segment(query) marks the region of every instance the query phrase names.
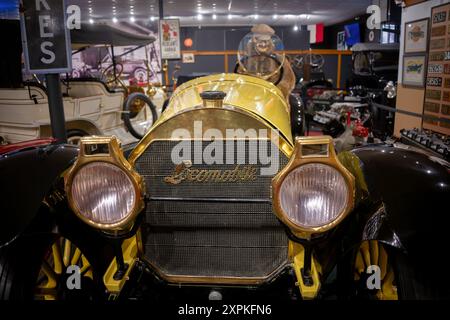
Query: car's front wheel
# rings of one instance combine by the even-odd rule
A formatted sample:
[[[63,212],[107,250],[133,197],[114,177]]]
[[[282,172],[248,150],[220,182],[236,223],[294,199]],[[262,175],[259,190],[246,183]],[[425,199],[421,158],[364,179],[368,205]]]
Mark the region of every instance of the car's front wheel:
[[[446,299],[450,299],[450,291],[447,280],[440,275],[438,269],[433,269],[436,265],[425,263],[412,258],[400,250],[392,248],[378,241],[372,240],[363,242],[356,251],[354,267],[354,280],[356,284],[356,293],[358,298],[364,298],[386,300],[423,300]],[[423,258],[426,259],[425,252]]]
[[[96,275],[90,262],[80,249],[70,240],[61,236],[47,237],[19,239],[14,243],[0,250],[0,300],[93,300],[101,296],[101,289],[97,284]]]

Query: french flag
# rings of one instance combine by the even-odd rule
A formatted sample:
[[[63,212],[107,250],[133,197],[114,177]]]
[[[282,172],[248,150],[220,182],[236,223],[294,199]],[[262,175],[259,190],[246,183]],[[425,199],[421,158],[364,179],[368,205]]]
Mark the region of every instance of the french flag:
[[[307,26],[307,30],[311,31],[310,32],[310,44],[321,43],[324,41],[324,25],[322,22],[321,24],[309,25]]]

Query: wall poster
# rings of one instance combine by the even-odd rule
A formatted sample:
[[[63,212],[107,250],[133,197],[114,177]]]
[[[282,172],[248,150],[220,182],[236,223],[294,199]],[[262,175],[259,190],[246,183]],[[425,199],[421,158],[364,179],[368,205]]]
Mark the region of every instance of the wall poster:
[[[159,34],[160,38],[161,58],[164,59],[181,59],[180,42],[180,23],[178,19],[161,19],[160,21]]]
[[[427,51],[428,41],[429,19],[425,19],[421,20],[408,22],[405,25],[405,30],[404,53],[412,53],[425,52]]]
[[[444,134],[450,134],[450,122],[442,121],[438,121],[435,119],[426,117],[427,115],[437,118],[450,119],[450,42],[450,4],[446,4],[433,8],[430,21],[430,35],[428,43],[429,49],[427,73],[424,108],[423,111],[424,117],[423,124],[423,128]]]

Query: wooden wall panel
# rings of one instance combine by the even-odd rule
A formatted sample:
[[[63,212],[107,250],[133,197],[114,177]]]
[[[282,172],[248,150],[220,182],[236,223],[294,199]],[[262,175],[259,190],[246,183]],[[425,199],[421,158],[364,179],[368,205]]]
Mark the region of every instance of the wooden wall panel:
[[[398,86],[397,105],[396,104],[397,109],[412,112],[419,114],[423,114],[424,91],[423,89],[419,89],[407,87],[400,85]],[[422,127],[422,122],[421,118],[403,114],[397,112],[395,118],[395,123],[394,134],[396,137],[400,137],[400,130],[405,128],[409,129]]]

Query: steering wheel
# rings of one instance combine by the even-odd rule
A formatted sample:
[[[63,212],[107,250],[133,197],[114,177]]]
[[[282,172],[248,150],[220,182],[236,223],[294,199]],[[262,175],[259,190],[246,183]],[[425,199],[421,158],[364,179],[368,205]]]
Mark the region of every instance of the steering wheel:
[[[280,71],[277,79],[274,83],[274,85],[278,85],[282,79],[284,74],[284,68],[282,67],[282,63],[280,62],[275,54],[270,54],[272,55],[265,55],[264,57],[270,58],[276,62],[277,66]],[[256,57],[262,57],[259,55],[254,55],[252,56],[248,56],[244,57],[240,60],[241,61],[236,63],[236,65],[234,69],[234,73],[239,73],[239,67],[246,62],[251,58]],[[274,75],[276,73],[272,74],[268,77],[266,78],[268,79]]]
[[[320,69],[324,66],[325,61],[322,55],[318,54],[308,54],[306,55],[297,55],[293,60],[293,66],[298,69],[303,69],[304,63],[309,64],[312,68],[316,69]]]
[[[109,85],[110,84],[116,82],[121,76],[123,72],[123,66],[120,62],[115,64],[116,70],[116,72],[114,72],[114,64],[109,65],[102,73],[102,79],[104,79],[105,83]]]

